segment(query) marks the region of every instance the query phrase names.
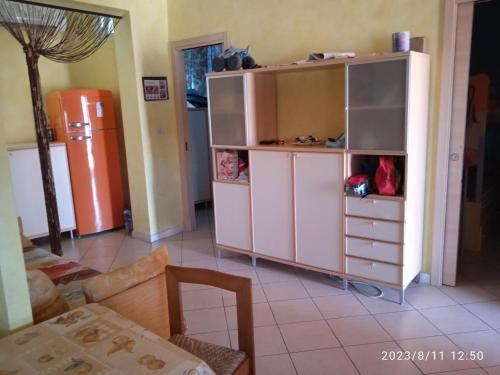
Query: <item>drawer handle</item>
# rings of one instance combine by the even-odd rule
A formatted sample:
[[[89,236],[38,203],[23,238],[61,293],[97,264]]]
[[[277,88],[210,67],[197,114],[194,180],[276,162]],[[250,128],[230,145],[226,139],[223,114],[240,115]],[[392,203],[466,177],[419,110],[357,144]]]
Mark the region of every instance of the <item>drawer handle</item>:
[[[76,141],[82,141],[86,140],[91,139],[91,136],[89,135],[87,136],[71,136],[70,139]]]
[[[376,265],[375,263],[371,263],[370,265],[371,269],[374,269]]]
[[[373,205],[377,203],[377,201],[376,200],[372,200],[371,202]]]
[[[90,124],[86,122],[69,122],[68,125],[69,127],[73,127],[77,128],[87,126],[91,125]]]

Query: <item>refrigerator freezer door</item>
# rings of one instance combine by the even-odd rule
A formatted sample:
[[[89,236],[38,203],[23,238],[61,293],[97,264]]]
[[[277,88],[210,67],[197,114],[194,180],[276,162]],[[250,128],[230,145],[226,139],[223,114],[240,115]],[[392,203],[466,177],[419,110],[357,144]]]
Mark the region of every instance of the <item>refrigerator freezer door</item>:
[[[75,90],[70,92],[65,92],[62,96],[62,105],[66,127],[66,131],[70,132],[84,130],[115,129],[115,117],[113,109],[113,104],[112,97],[109,92],[105,91],[92,90]]]
[[[79,235],[94,233],[122,226],[124,205],[117,137],[115,130],[98,130],[90,132],[71,132],[66,134],[66,140],[69,160],[77,227]]]

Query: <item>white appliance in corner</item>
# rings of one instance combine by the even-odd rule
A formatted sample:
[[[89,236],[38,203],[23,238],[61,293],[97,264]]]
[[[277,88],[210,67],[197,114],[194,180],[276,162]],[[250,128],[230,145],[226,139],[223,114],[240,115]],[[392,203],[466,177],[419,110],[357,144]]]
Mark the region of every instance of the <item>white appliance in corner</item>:
[[[30,238],[35,238],[48,235],[48,223],[46,213],[42,178],[37,144],[19,144],[7,146],[9,159],[13,192],[17,215],[22,218],[24,235]],[[70,177],[67,158],[66,147],[64,143],[50,143],[50,150],[61,232],[73,231],[76,227]]]

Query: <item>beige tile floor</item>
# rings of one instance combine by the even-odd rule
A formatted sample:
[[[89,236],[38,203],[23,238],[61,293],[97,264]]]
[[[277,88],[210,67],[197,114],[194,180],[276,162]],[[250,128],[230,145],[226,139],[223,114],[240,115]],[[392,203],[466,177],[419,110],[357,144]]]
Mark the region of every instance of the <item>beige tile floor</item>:
[[[174,264],[195,267],[210,268],[251,278],[253,282],[255,337],[257,361],[257,371],[259,375],[369,374],[394,375],[431,373],[471,375],[500,374],[500,273],[486,282],[466,282],[455,288],[414,285],[407,290],[405,305],[400,305],[390,301],[365,297],[356,292],[339,289],[340,283],[323,275],[259,260],[253,269],[247,257],[224,253],[221,259],[215,258],[213,227],[213,221],[210,211],[198,211],[198,231],[183,233],[158,243],[150,244],[128,237],[122,230],[96,236],[64,241],[64,256],[101,271],[111,270],[130,263],[149,252],[163,242],[167,243]],[[235,297],[232,293],[201,285],[190,285],[183,288],[184,305],[189,334],[200,339],[222,345],[237,347]],[[382,360],[383,353],[402,352],[430,354],[427,360]],[[484,351],[483,360],[457,360],[460,351]],[[439,359],[431,360],[434,351]]]

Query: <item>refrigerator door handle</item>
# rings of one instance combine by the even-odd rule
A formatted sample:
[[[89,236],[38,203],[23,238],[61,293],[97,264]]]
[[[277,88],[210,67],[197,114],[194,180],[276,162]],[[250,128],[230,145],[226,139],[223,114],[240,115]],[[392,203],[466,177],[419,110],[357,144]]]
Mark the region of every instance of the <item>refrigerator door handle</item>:
[[[84,135],[86,136],[80,135],[82,136],[71,136],[70,139],[76,141],[80,141],[87,140],[93,138],[89,135]]]
[[[69,122],[68,125],[69,127],[78,128],[86,126],[87,126],[91,125],[87,122]]]

